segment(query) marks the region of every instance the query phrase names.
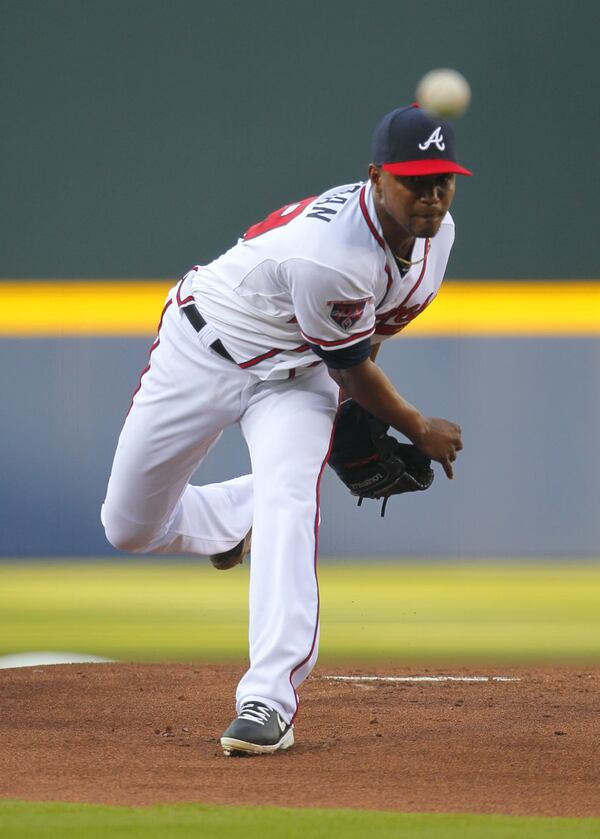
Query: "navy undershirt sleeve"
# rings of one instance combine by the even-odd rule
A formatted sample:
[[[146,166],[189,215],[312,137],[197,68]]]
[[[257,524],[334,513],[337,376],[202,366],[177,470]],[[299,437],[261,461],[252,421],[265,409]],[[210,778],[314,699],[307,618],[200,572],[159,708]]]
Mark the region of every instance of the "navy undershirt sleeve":
[[[315,344],[309,344],[312,351],[322,359],[323,359],[328,367],[334,369],[346,369],[358,365],[370,357],[371,349],[371,339],[367,338],[354,345],[334,350],[327,350]]]

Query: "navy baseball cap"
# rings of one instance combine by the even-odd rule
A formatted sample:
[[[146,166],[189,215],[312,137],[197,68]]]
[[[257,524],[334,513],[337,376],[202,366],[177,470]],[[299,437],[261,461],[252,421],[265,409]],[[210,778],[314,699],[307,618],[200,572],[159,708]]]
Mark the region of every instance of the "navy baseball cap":
[[[459,165],[456,160],[454,132],[449,123],[434,117],[416,104],[396,109],[384,116],[375,129],[372,144],[372,161],[390,173],[398,175],[415,176],[448,173],[472,175],[471,171]]]

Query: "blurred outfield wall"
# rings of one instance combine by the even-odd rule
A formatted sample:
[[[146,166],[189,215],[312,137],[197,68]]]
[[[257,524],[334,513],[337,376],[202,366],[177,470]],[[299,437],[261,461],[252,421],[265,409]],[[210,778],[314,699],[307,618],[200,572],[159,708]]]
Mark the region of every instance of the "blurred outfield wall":
[[[600,5],[594,0],[578,0],[571,4],[534,0],[429,0],[424,4],[401,0],[255,0],[252,4],[229,0],[0,0],[1,216],[0,277],[169,277],[216,255],[269,210],[337,184],[352,182],[365,175],[373,126],[386,111],[412,101],[417,80],[432,67],[454,66],[469,78],[474,92],[471,110],[457,125],[459,155],[476,176],[461,179],[455,206],[458,234],[450,275],[461,278],[599,278],[596,219],[598,172],[590,163],[597,152],[600,122],[596,91]]]
[[[391,499],[384,520],[380,520],[378,503],[366,501],[359,510],[330,470],[326,470],[322,496],[321,554],[326,555],[597,555],[600,547],[599,489],[600,457],[596,431],[600,425],[600,398],[597,385],[600,362],[600,341],[596,338],[412,338],[406,337],[386,342],[380,362],[404,395],[427,413],[456,419],[463,427],[465,451],[460,455],[454,482],[446,481],[438,467],[435,484],[427,493]],[[6,339],[1,341],[0,391],[3,395],[0,497],[0,555],[91,555],[109,552],[98,518],[117,437],[141,369],[146,366],[149,338],[56,338],[32,340]],[[227,432],[197,477],[200,482],[219,481],[247,470],[246,446],[237,431]]]
[[[457,124],[460,157],[476,176],[460,181],[454,211],[458,235],[448,274],[467,282],[497,278],[514,281],[514,301],[505,302],[506,319],[543,307],[543,296],[523,302],[522,279],[559,281],[565,324],[573,317],[572,280],[600,278],[596,231],[597,173],[590,166],[600,132],[600,111],[574,94],[597,75],[598,3],[583,0],[568,8],[538,0],[468,0],[414,4],[395,0],[306,2],[209,3],[179,0],[0,0],[0,89],[3,123],[0,139],[0,314],[7,311],[1,290],[12,277],[23,284],[17,312],[22,331],[10,329],[11,315],[0,329],[0,555],[82,555],[108,552],[98,517],[116,438],[140,369],[145,365],[152,331],[113,330],[113,337],[69,336],[60,325],[32,337],[24,328],[57,304],[54,288],[32,290],[31,279],[174,277],[225,249],[247,226],[287,201],[365,176],[373,125],[385,111],[412,100],[416,80],[433,66],[455,66],[471,80],[474,98],[470,112]],[[600,326],[561,335],[560,313],[546,332],[529,332],[524,324],[510,337],[484,331],[410,337],[387,343],[381,362],[404,394],[427,412],[457,419],[464,427],[465,447],[453,485],[439,475],[428,495],[392,501],[382,523],[376,503],[359,509],[328,472],[324,480],[322,554],[596,555],[600,548],[599,502]],[[232,431],[210,457],[200,479],[210,481],[234,475],[248,462],[242,440]],[[81,321],[97,314],[93,303],[81,307]]]

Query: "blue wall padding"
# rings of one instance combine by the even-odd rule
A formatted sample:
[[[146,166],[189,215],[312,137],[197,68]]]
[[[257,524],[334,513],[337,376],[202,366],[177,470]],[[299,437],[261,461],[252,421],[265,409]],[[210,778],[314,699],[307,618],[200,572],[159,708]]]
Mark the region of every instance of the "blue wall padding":
[[[593,555],[600,550],[600,448],[597,444],[600,410],[597,382],[600,368],[600,341],[591,339],[404,339],[388,342],[380,356],[381,364],[404,395],[427,414],[451,418],[462,425],[465,448],[458,461],[455,481],[446,481],[438,467],[434,485],[427,493],[391,499],[385,519],[380,520],[378,503],[365,501],[361,509],[327,469],[322,493],[321,553],[327,555]],[[146,364],[149,341],[140,339],[4,340],[0,341],[2,409],[0,415],[0,556],[93,555],[114,553],[105,540],[98,515],[117,438],[139,372]],[[238,429],[226,433],[196,477],[198,482],[219,481],[247,470],[248,456]]]

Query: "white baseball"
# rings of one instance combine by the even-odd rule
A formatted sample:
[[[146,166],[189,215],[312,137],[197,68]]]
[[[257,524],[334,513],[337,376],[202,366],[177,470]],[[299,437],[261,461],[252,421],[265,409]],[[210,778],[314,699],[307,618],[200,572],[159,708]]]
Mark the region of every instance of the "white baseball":
[[[441,68],[428,72],[419,82],[416,91],[416,98],[419,104],[433,115],[444,118],[457,118],[462,116],[466,111],[470,103],[471,97],[470,85],[462,74],[453,69]]]

